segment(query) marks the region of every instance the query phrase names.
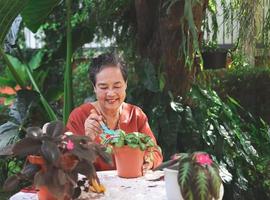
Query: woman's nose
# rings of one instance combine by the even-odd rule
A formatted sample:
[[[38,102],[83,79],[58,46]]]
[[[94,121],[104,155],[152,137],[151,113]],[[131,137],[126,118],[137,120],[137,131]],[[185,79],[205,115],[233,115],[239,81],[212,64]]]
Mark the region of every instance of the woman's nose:
[[[107,95],[110,96],[116,95],[115,94],[115,92],[113,88],[112,89],[108,89],[107,91]]]

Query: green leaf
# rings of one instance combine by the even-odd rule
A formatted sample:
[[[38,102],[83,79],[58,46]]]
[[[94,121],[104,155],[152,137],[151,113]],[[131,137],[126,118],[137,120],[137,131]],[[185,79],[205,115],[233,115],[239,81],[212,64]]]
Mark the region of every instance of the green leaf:
[[[8,121],[0,126],[0,147],[1,151],[2,149],[10,144],[15,143],[17,141],[19,133],[19,127],[18,125]]]
[[[115,144],[116,147],[120,147],[124,146],[124,141],[125,140],[122,139],[118,140]]]
[[[144,143],[140,142],[139,145],[141,150],[144,151],[146,149],[146,145]]]
[[[16,82],[12,79],[1,77],[0,78],[0,87],[3,87],[7,86],[12,87],[12,88],[16,86]]]
[[[159,87],[160,91],[164,91],[163,90],[165,86],[166,80],[164,73],[161,73],[159,79]]]
[[[23,0],[25,1],[19,0],[0,0],[0,41],[0,48],[1,48],[5,38],[14,20],[23,9],[28,4],[29,0]]]
[[[190,163],[189,162],[185,162],[185,163],[179,165],[178,181],[178,183],[181,188],[182,189],[188,182],[190,178],[191,172],[191,167],[192,167]]]
[[[43,59],[44,53],[45,52],[39,51],[31,58],[31,59],[29,63],[29,65],[32,71],[38,68],[39,67],[40,67],[42,59]]]
[[[206,200],[206,198],[208,194],[208,184],[206,174],[205,175],[204,171],[199,170],[194,176],[196,177],[196,188],[197,194],[201,200]]]
[[[62,1],[60,0],[30,0],[29,4],[27,4],[27,5],[21,14],[23,19],[23,20],[28,28],[33,32],[36,32],[40,26],[41,25],[44,23],[48,15],[50,14],[54,7],[55,7]]]
[[[27,77],[26,66],[18,59],[17,58],[10,55],[6,55],[8,59],[21,79],[23,82],[25,86],[26,84],[26,83],[28,79]],[[7,73],[9,74],[9,78],[10,77],[14,78],[13,77],[10,73],[10,71],[7,71]]]
[[[216,199],[218,199],[219,195],[219,192],[222,181],[221,183],[221,179],[219,175],[219,171],[211,166],[208,166],[208,170],[210,175],[209,181],[210,179],[210,187],[209,187],[211,194]]]

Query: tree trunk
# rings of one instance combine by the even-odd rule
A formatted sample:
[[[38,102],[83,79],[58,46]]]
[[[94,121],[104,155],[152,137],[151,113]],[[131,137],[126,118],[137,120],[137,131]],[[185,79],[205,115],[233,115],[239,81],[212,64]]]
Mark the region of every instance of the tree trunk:
[[[184,96],[189,89],[195,74],[197,68],[194,64],[190,71],[185,65],[186,58],[183,55],[180,48],[183,40],[181,26],[182,26],[181,22],[184,23],[185,30],[184,32],[187,36],[187,21],[180,21],[181,17],[183,17],[185,1],[178,1],[169,8],[165,6],[166,0],[135,0],[135,4],[137,20],[137,37],[139,54],[144,58],[150,59],[155,66],[164,66],[163,69],[166,75],[166,90],[171,90],[175,97],[179,95]],[[203,0],[202,3],[198,3],[193,6],[192,10],[194,14],[194,23],[198,30],[200,30],[204,13],[208,0]],[[192,59],[193,54],[192,47],[192,36],[190,42],[190,47],[189,55]]]

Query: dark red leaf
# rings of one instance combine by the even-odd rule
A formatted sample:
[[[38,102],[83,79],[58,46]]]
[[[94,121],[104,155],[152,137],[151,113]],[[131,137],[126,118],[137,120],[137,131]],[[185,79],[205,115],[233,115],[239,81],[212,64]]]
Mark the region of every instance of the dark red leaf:
[[[3,189],[3,190],[8,192],[10,191],[14,191],[18,185],[19,184],[19,180],[21,180],[17,177],[19,176],[14,175],[9,177],[8,177],[4,184]]]
[[[12,150],[15,155],[18,156],[35,155],[36,155],[40,152],[41,144],[42,144],[40,140],[35,139],[31,138],[24,138],[15,144]]]

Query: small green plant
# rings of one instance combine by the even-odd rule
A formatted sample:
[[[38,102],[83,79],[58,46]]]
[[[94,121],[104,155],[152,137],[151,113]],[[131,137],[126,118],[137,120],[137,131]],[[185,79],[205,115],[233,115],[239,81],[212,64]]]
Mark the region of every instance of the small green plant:
[[[218,45],[216,41],[203,41],[202,44],[202,51],[205,52],[213,52],[217,50],[218,49]]]
[[[137,132],[130,133],[128,134],[124,132],[126,131],[120,130],[116,130],[113,135],[107,134],[102,134],[102,143],[107,144],[109,148],[113,146],[117,147],[121,147],[127,145],[131,147],[132,148],[139,148],[143,151],[147,149],[155,146],[155,144],[153,140],[152,140],[150,136]]]

